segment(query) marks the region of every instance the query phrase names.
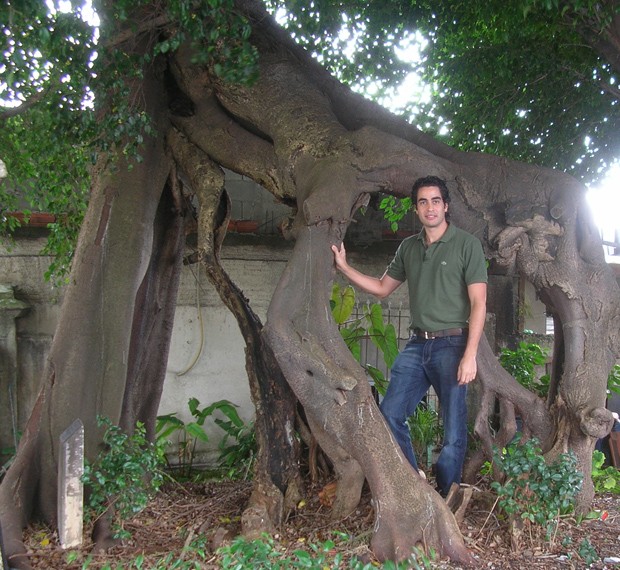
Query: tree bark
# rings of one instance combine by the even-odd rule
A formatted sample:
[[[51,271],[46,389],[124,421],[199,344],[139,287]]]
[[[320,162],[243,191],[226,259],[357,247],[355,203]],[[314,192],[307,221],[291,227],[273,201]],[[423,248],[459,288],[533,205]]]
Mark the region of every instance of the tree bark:
[[[198,227],[198,246],[192,260],[203,263],[210,281],[218,293],[222,301],[236,318],[245,342],[246,364],[252,400],[256,410],[255,430],[258,447],[258,455],[254,471],[252,495],[242,517],[242,531],[250,539],[258,538],[265,532],[272,532],[281,525],[285,517],[301,498],[301,476],[298,469],[299,449],[294,433],[296,400],[283,375],[270,347],[264,342],[261,334],[262,324],[244,295],[221,266],[220,251],[230,216],[230,202],[225,190],[225,176],[221,168],[196,146],[189,143],[175,131],[171,131],[169,139],[174,156],[188,177],[199,202]]]
[[[119,424],[125,432],[132,433],[138,421],[145,425],[147,439],[155,441],[155,422],[165,378],[183,257],[185,250],[185,218],[188,212],[179,189],[173,190],[175,183],[167,185],[162,195],[155,220],[151,261],[137,295],[133,321],[133,328],[128,351],[129,359],[125,392],[122,403],[122,410]]]

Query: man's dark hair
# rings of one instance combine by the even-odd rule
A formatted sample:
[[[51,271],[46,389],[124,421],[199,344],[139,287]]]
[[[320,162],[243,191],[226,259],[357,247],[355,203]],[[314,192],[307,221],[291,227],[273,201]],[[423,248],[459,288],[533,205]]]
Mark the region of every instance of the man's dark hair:
[[[414,205],[417,203],[417,196],[419,188],[433,186],[439,188],[444,203],[449,204],[450,202],[450,197],[448,188],[446,182],[442,179],[436,176],[425,176],[417,179],[413,185],[411,194]]]

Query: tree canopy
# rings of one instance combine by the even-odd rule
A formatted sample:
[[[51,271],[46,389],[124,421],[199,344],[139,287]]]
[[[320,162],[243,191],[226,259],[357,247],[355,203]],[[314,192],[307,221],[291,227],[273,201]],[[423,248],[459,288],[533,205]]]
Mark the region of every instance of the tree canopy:
[[[381,100],[387,87],[402,79],[414,69],[432,89],[431,101],[411,99],[401,112],[421,128],[459,149],[485,152],[561,169],[587,181],[594,181],[620,154],[620,99],[618,53],[620,5],[617,1],[599,2],[584,0],[534,0],[470,2],[460,0],[399,2],[283,2],[275,4],[291,14],[285,24],[298,42],[308,49],[337,76]],[[418,43],[422,37],[426,40],[419,59],[407,62],[405,46]],[[393,51],[400,46],[401,58]],[[377,81],[384,87],[377,91]]]
[[[219,0],[196,7],[190,0],[172,0],[140,25],[154,33],[160,27],[175,22],[170,32],[156,39],[149,52],[136,57],[114,47],[134,33],[127,20],[130,10],[149,5],[148,1],[119,0],[109,13],[98,2],[93,2],[94,13],[83,0],[72,0],[70,11],[66,2],[55,2],[50,6],[41,0],[3,2],[0,6],[3,62],[0,66],[0,124],[0,157],[6,165],[7,175],[0,185],[0,229],[14,227],[14,219],[1,216],[3,212],[20,209],[43,211],[59,214],[57,221],[50,226],[51,232],[46,252],[56,255],[47,275],[62,278],[68,271],[74,252],[75,240],[86,206],[92,169],[101,155],[113,156],[117,149],[122,155],[138,162],[142,160],[140,148],[146,136],[153,133],[150,117],[139,109],[139,102],[129,96],[128,75],[138,81],[143,63],[175,49],[187,39],[196,47],[195,61],[214,65],[217,75],[233,82],[251,82],[257,71],[255,50],[248,41],[250,26],[233,8],[232,0]],[[121,33],[110,37],[108,21],[100,22],[98,13],[120,23]]]
[[[615,0],[602,3],[588,0],[526,0],[476,3],[451,0],[439,2],[352,2],[269,0],[267,4],[295,38],[338,78],[384,103],[409,73],[416,72],[432,90],[432,99],[420,98],[421,88],[404,104],[401,113],[424,130],[462,150],[482,151],[564,170],[592,182],[620,155],[619,57],[613,40],[617,39],[620,4]],[[125,153],[139,156],[137,149],[148,128],[148,117],[134,115],[124,87],[109,69],[135,69],[137,64],[111,48],[114,42],[87,21],[84,2],[74,0],[72,14],[36,0],[4,3],[0,8],[3,25],[3,64],[0,68],[0,97],[22,105],[6,107],[0,113],[4,126],[0,140],[0,155],[8,167],[9,179],[0,189],[4,209],[32,208],[65,214],[52,228],[50,251],[66,254],[53,269],[59,272],[71,259],[75,231],[83,211],[89,168],[99,153],[127,134]],[[176,48],[187,37],[207,42],[196,57],[215,63],[216,72],[231,81],[251,81],[256,71],[254,50],[247,42],[249,27],[227,10],[232,4],[223,0],[197,10],[186,0],[174,0],[159,12],[160,24],[179,18],[175,33],[163,35],[150,57]],[[91,103],[95,89],[100,97],[114,97],[113,112],[97,117]],[[129,2],[115,2],[117,19],[126,18]],[[408,61],[407,48],[413,46],[416,56]],[[19,186],[23,205],[11,189]],[[212,21],[208,31],[199,22]]]

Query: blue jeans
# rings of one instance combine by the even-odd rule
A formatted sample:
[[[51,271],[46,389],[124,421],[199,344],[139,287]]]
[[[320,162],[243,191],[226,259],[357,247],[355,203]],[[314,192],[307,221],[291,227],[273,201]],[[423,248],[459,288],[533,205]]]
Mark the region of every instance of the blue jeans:
[[[436,480],[441,494],[445,496],[453,483],[460,483],[463,465],[467,448],[467,426],[466,385],[457,385],[457,370],[464,351],[467,339],[466,335],[459,335],[426,340],[411,339],[398,357],[391,370],[391,377],[386,394],[380,406],[381,411],[393,433],[405,456],[414,468],[419,470],[413,449],[407,421],[432,385],[439,399],[444,432],[443,445],[436,466]]]

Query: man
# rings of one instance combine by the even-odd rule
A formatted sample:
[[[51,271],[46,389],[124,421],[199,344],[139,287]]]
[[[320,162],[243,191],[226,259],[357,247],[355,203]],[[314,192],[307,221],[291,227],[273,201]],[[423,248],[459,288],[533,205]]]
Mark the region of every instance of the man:
[[[467,424],[466,387],[477,375],[476,355],[485,322],[487,274],[485,260],[480,240],[449,223],[448,211],[450,199],[445,181],[434,176],[417,179],[412,188],[412,199],[423,228],[419,234],[406,238],[399,246],[394,258],[381,278],[369,277],[347,264],[345,247],[332,246],[337,267],[351,283],[363,290],[380,298],[386,297],[407,280],[408,285],[411,319],[411,338],[392,366],[390,382],[380,408],[405,456],[419,472],[406,420],[414,411],[431,385],[439,398],[444,429],[443,446],[436,465],[436,481],[441,495],[446,496],[453,482],[459,484],[467,447]]]

